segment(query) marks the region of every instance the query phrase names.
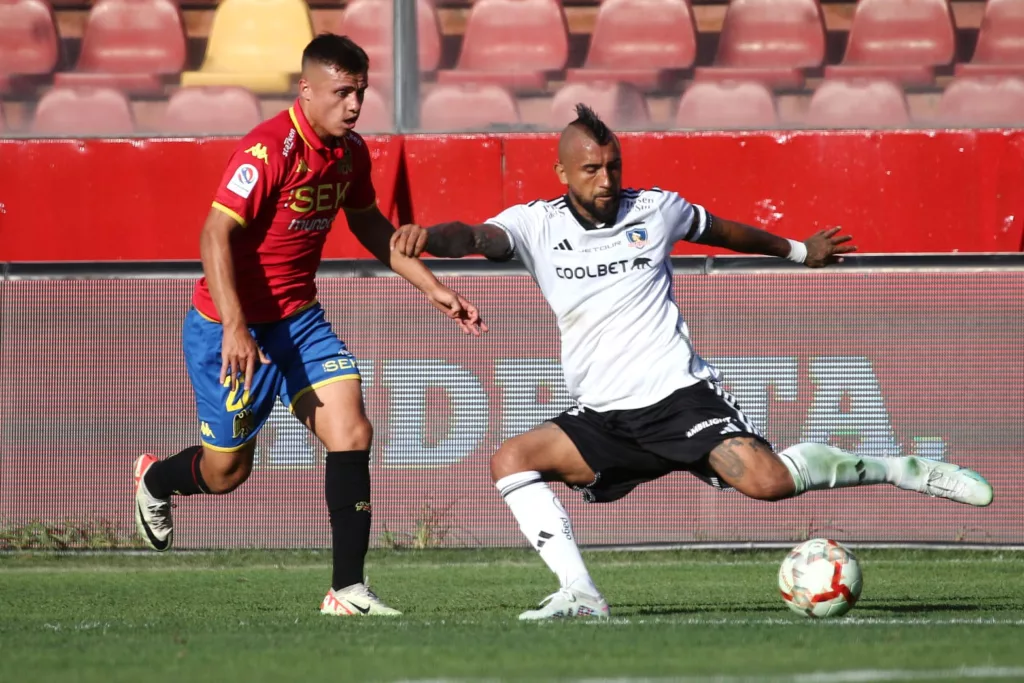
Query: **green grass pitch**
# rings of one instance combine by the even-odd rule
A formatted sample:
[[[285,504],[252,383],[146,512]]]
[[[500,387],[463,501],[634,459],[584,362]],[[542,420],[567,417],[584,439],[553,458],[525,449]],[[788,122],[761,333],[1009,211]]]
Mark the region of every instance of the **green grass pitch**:
[[[515,617],[557,587],[539,557],[525,550],[373,551],[367,565],[372,588],[405,615],[395,619],[331,618],[316,611],[330,578],[327,553],[242,551],[210,553],[55,555],[19,553],[0,555],[0,681],[186,681],[381,681],[427,679],[556,680],[670,678],[681,680],[757,681],[1000,680],[1024,680],[1024,554],[1001,552],[858,551],[866,582],[860,603],[847,617],[813,622],[788,612],[777,594],[776,573],[784,551],[718,552],[586,552],[594,576],[612,605],[612,620],[521,623]]]

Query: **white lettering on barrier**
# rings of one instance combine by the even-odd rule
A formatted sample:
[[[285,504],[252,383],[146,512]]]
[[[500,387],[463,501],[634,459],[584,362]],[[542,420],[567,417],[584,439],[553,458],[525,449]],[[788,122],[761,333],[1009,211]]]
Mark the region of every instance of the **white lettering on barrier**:
[[[384,360],[379,382],[391,397],[385,413],[373,417],[384,466],[443,468],[460,461],[478,450],[489,432],[490,397],[479,377],[464,366],[441,360]],[[812,385],[810,406],[799,430],[799,439],[850,447],[858,455],[882,457],[902,454],[870,359],[862,356],[824,356],[809,358],[809,375]],[[558,360],[547,358],[499,358],[494,361],[494,391],[501,394],[500,440],[521,434],[571,406]],[[797,401],[800,358],[789,356],[709,358],[722,371],[724,382],[750,420],[767,432],[772,425],[771,407],[775,401]],[[261,434],[256,462],[260,468],[313,468],[320,465],[315,441],[281,403],[276,404]],[[910,436],[916,444],[915,452],[926,457],[942,458],[946,447],[940,436]],[[358,360],[364,389],[376,386],[378,365],[374,360]],[[428,394],[433,387],[445,395],[445,414],[428,414]],[[440,440],[432,444],[426,440],[427,425],[443,424]]]

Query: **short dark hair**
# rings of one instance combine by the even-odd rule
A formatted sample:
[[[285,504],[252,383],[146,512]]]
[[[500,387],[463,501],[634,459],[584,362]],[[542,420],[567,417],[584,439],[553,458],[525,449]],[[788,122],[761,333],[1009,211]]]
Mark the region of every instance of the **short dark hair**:
[[[318,35],[304,49],[302,57],[302,67],[305,68],[310,63],[317,63],[328,67],[332,67],[351,74],[366,74],[369,69],[369,58],[367,54],[361,47],[348,37],[326,32]]]
[[[613,139],[613,134],[609,128],[590,107],[582,103],[577,103],[576,108],[577,118],[573,121],[571,125],[579,126],[587,130],[593,137],[598,144],[602,146],[609,144]]]

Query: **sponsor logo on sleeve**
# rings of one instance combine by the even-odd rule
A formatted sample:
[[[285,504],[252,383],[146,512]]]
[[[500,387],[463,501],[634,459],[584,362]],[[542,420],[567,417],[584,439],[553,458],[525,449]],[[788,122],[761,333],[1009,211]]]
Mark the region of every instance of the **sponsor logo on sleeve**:
[[[259,173],[255,166],[248,164],[244,164],[236,171],[227,184],[227,189],[244,199],[249,197],[259,178]]]

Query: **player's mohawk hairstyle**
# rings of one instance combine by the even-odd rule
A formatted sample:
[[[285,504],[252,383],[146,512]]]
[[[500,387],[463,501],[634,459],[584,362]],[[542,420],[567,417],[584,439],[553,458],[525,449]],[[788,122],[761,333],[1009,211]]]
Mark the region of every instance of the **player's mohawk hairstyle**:
[[[593,109],[582,103],[577,103],[576,108],[577,117],[571,124],[585,128],[592,135],[597,143],[603,146],[610,143],[613,139],[613,135],[610,129],[599,117]]]

